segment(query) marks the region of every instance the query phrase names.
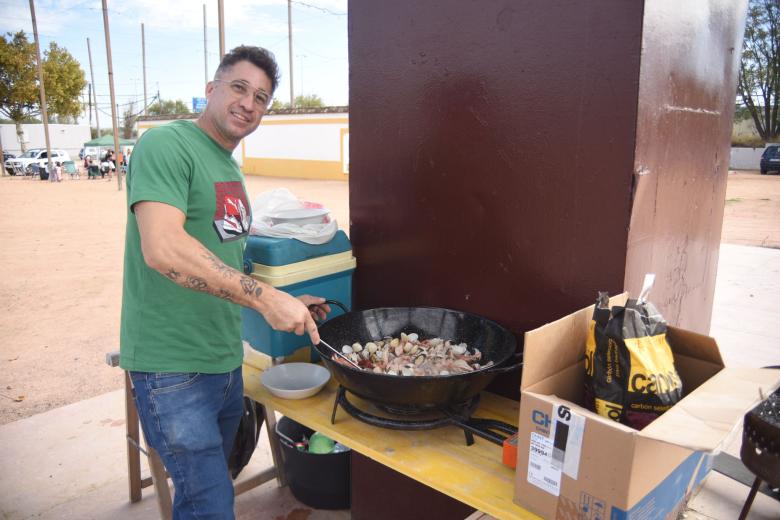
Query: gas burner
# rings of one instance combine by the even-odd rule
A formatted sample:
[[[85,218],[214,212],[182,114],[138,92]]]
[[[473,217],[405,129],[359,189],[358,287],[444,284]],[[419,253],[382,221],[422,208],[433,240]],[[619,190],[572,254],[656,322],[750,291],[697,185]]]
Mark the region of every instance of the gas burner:
[[[470,399],[460,403],[456,403],[445,408],[437,407],[432,407],[422,408],[413,406],[395,405],[370,401],[373,406],[382,411],[393,416],[398,416],[424,418],[429,418],[434,417],[438,418],[456,415],[463,417],[470,417],[477,407],[479,400],[479,394]]]
[[[347,399],[346,389],[340,385],[337,392],[330,422],[335,425],[335,417],[339,405],[351,416],[358,420],[377,427],[400,430],[422,430],[433,429],[451,425],[457,426],[463,429],[467,445],[471,446],[474,442],[473,434],[500,445],[510,436],[517,433],[517,428],[501,421],[471,417],[479,403],[479,394],[466,402],[444,408],[428,410],[411,409],[402,407],[395,407],[377,403],[371,403],[381,410],[395,416],[387,417],[372,414],[358,408]]]

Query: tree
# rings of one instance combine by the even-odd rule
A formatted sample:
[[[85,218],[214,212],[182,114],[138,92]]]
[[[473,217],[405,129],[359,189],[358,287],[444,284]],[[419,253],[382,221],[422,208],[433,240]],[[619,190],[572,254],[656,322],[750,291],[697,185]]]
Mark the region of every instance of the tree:
[[[135,112],[135,106],[133,102],[130,102],[124,112],[123,117],[123,124],[121,130],[123,138],[127,139],[131,139],[135,137],[135,125],[137,118],[139,114]]]
[[[743,104],[749,112],[758,133],[764,141],[774,141],[780,134],[780,121],[778,110],[780,102],[780,7],[777,0],[750,0],[747,17],[737,90]]]
[[[317,94],[312,94],[310,95],[300,95],[295,97],[295,108],[315,108],[324,107],[325,105],[322,99]],[[271,110],[290,109],[290,103],[284,103],[276,99],[272,103]]]
[[[45,53],[43,69],[48,111],[59,117],[66,118],[75,118],[82,113],[82,104],[79,96],[86,86],[85,75],[79,64],[67,50],[58,46],[55,42],[50,42],[49,48]]]
[[[16,124],[17,135],[22,136],[21,124],[30,120],[41,114],[35,44],[29,41],[22,30],[15,34],[9,33],[0,40],[0,114],[6,116]],[[55,42],[51,42],[42,59],[43,76],[46,93],[48,114],[52,120],[75,118],[82,112],[79,97],[86,84],[84,73],[79,64],[66,49],[59,47]],[[26,147],[22,141],[22,151]]]
[[[191,113],[190,109],[183,101],[179,100],[174,101],[172,100],[162,100],[149,106],[147,110],[147,115],[166,115],[189,114]]]
[[[102,128],[99,135],[98,136],[97,128],[93,126],[93,127],[90,128],[91,135],[91,139],[93,139],[104,136],[105,135],[112,135],[113,131],[112,127],[106,128]]]

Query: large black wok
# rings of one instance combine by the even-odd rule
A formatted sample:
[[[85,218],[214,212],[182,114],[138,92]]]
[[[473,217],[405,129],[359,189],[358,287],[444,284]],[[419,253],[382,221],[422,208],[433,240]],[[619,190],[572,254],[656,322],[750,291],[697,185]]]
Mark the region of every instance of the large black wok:
[[[481,365],[493,360],[494,366],[468,373],[434,376],[399,376],[380,374],[335,362],[332,358],[335,354],[323,344],[315,346],[323,361],[334,377],[344,388],[358,396],[385,405],[408,410],[423,410],[461,403],[479,394],[498,374],[521,368],[522,362],[500,367],[516,353],[516,339],[507,329],[486,318],[454,310],[426,307],[394,307],[349,312],[331,319],[319,326],[319,333],[322,339],[338,351],[343,346],[380,340],[388,336],[399,337],[401,333],[417,333],[422,340],[437,337],[455,342],[466,342],[471,353],[476,348],[482,352]]]

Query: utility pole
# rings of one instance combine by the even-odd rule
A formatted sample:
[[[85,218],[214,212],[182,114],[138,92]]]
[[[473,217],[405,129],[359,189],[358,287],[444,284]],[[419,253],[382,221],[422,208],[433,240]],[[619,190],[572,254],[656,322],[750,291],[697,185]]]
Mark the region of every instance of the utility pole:
[[[141,23],[142,49],[142,59],[143,75],[144,93],[143,114],[146,115],[147,99],[147,88],[146,73],[145,50],[145,38],[144,25],[145,24]]]
[[[2,160],[2,165],[1,163],[0,168],[2,168],[2,175],[4,178],[7,174],[5,167],[5,162],[4,158]],[[2,134],[0,131],[0,157],[3,157],[4,157],[3,153]]]
[[[5,161],[3,153],[2,134],[2,132],[0,132],[0,157],[3,157],[2,161],[1,159],[2,164],[0,164],[0,168],[2,169],[2,175],[4,178],[7,174],[5,167]]]
[[[208,68],[207,41],[207,32],[206,9],[206,4],[203,4],[203,30],[204,52],[204,75],[206,85],[209,81]]]
[[[95,116],[97,132],[97,138],[101,137],[100,136],[100,129],[97,98],[95,82],[94,77],[94,71],[92,63],[91,49],[89,36],[87,38],[88,54],[89,57],[90,71],[92,82],[92,93],[94,97],[95,112]]]
[[[112,125],[114,141],[115,163],[118,159],[119,149],[119,143],[117,117],[118,108],[116,104],[113,76],[112,57],[107,4],[107,0],[102,0],[104,28],[106,44],[106,48],[108,71],[110,93],[112,112]],[[122,177],[120,168],[116,168],[118,189],[120,192],[122,189]]]
[[[41,112],[43,121],[45,138],[47,153],[47,170],[51,176],[53,172],[51,154],[51,150],[48,123],[47,105],[45,92],[43,72],[36,18],[34,6],[34,0],[30,0],[30,6],[36,51],[38,72],[40,88],[40,92]]]
[[[295,107],[295,102],[293,82],[293,53],[292,30],[291,0],[288,0],[288,43],[289,65],[290,94],[290,107],[293,108]]]
[[[92,83],[88,83],[88,95],[89,117],[89,125],[91,129],[92,117]]]
[[[218,0],[218,14],[219,36],[219,42],[220,62],[225,54],[225,42],[224,19],[224,4],[223,0]]]

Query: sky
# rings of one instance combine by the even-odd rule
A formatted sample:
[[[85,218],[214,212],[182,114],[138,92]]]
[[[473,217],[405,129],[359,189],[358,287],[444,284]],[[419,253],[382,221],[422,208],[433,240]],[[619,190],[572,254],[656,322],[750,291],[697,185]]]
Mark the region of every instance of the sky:
[[[206,39],[208,75],[212,79],[219,62],[219,52],[217,0],[110,0],[107,2],[116,98],[120,118],[131,101],[139,112],[144,96],[141,24],[144,24],[147,99],[159,93],[161,99],[180,99],[192,109],[192,97],[205,97],[206,65],[204,56],[203,5],[206,5]],[[295,96],[316,94],[329,106],[348,105],[347,0],[292,0],[293,44],[293,84]],[[87,81],[91,83],[87,37],[90,44],[101,128],[110,127],[111,110],[106,47],[101,0],[35,0],[35,9],[42,54],[52,40],[67,49],[81,65]],[[274,97],[284,102],[290,101],[287,0],[224,0],[226,51],[241,44],[263,46],[274,53],[280,68],[281,79]],[[22,30],[34,41],[29,0],[0,0],[0,30],[4,35]]]

